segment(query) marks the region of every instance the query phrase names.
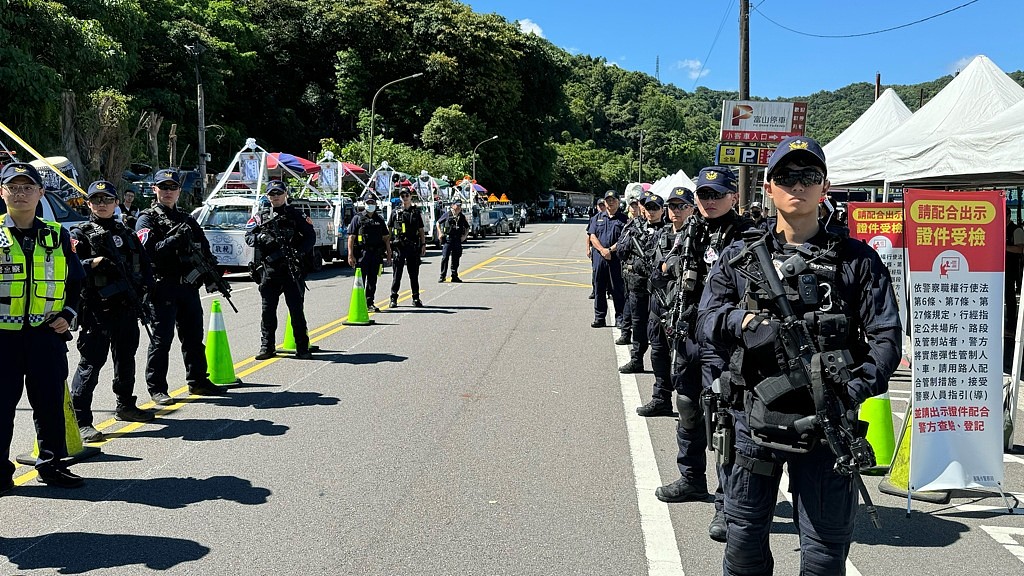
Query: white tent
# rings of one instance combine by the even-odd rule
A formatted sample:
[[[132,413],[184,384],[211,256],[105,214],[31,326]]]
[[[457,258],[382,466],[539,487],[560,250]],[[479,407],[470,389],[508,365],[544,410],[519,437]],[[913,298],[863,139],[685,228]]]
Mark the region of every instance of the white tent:
[[[899,147],[894,150],[894,154],[887,166],[887,178],[894,182],[920,184],[940,182],[947,185],[991,185],[1018,184],[1024,181],[1024,157],[1019,152],[1024,149],[1024,99],[1015,105],[989,120],[952,137],[925,147]]]
[[[1003,72],[986,56],[977,56],[967,67],[930,101],[895,130],[858,153],[843,154],[835,158],[829,158],[829,178],[833,185],[882,185],[884,181],[893,181],[886,173],[886,166],[895,148],[914,156],[914,150],[924,150],[944,140],[990,119],[1024,99],[1024,89]]]
[[[858,119],[839,135],[824,147],[825,156],[831,163],[831,159],[856,154],[893,131],[911,117],[912,113],[892,88],[887,88],[879,97]]]
[[[680,169],[679,171],[671,175],[658,180],[651,187],[649,191],[667,200],[668,196],[675,187],[683,187],[693,191],[696,187],[695,183],[686,175],[684,171]]]

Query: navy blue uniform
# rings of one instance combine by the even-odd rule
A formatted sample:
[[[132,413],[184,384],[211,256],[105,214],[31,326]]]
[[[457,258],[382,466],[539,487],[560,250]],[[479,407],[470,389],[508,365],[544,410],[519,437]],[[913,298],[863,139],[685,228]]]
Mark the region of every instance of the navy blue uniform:
[[[136,406],[136,397],[134,391],[136,379],[135,355],[140,339],[139,317],[129,303],[132,298],[142,300],[145,291],[153,287],[153,274],[148,258],[135,232],[113,218],[101,219],[92,214],[89,224],[73,228],[71,233],[76,243],[76,250],[85,269],[86,277],[82,292],[82,309],[79,314],[80,332],[77,344],[80,354],[80,362],[72,380],[71,397],[79,426],[93,426],[91,406],[94,391],[98,383],[99,373],[106,361],[109,351],[114,367],[112,386],[119,408]],[[98,257],[103,258],[95,269],[91,263]]]
[[[421,241],[420,231],[424,229],[423,215],[418,206],[413,205],[407,209],[399,207],[393,211],[389,224],[392,233],[393,261],[393,279],[391,289],[391,300],[397,300],[404,271],[408,269],[413,300],[419,300],[419,270],[423,245]]]
[[[843,574],[852,536],[857,497],[852,478],[834,472],[835,457],[827,447],[817,443],[804,453],[768,448],[753,441],[748,415],[751,403],[750,387],[779,370],[773,341],[756,346],[751,335],[760,322],[751,322],[747,329],[741,327],[750,305],[764,310],[740,273],[728,263],[744,246],[738,241],[724,251],[712,270],[699,307],[697,332],[702,341],[734,351],[729,366],[730,380],[739,383],[726,392],[734,408],[736,454],[733,463],[721,467],[726,478],[725,514],[728,532],[724,563],[724,574],[772,574],[774,564],[768,543],[783,464],[787,464],[794,505],[793,520],[801,540],[801,574]],[[889,378],[898,365],[901,353],[902,332],[889,274],[878,255],[864,244],[826,232],[821,224],[819,232],[801,248],[816,254],[831,253],[811,265],[819,284],[817,312],[844,313],[851,323],[845,341],[854,361],[845,399],[850,407],[887,390]],[[772,233],[767,238],[768,251],[779,261],[797,253],[797,247],[787,246]],[[790,299],[798,316],[808,311],[798,298],[794,279],[782,280],[792,292]],[[807,399],[802,406],[788,408],[795,412],[806,409]]]
[[[64,389],[68,374],[67,345],[70,333],[58,334],[45,322],[36,328],[26,324],[19,330],[0,330],[0,347],[3,351],[4,384],[0,386],[0,461],[0,486],[4,486],[14,473],[15,468],[9,457],[14,427],[15,412],[20,401],[22,390],[26,391],[33,414],[39,451],[35,467],[57,465],[60,459],[67,456],[64,415]],[[67,264],[65,309],[57,315],[70,322],[79,308],[81,284],[85,273],[77,256],[74,252],[69,234],[62,229],[59,242]],[[33,228],[24,231],[17,228],[10,216],[0,216],[4,220],[0,225],[10,228],[16,240],[20,242],[27,258],[31,261],[33,248],[40,231],[48,229],[40,219],[33,220]]]
[[[460,212],[456,218],[450,210],[438,220],[437,225],[443,240],[442,257],[440,273],[440,281],[444,281],[447,276],[450,258],[451,260],[451,277],[454,282],[459,278],[458,271],[460,260],[463,250],[463,240],[470,228],[464,213]]]
[[[611,292],[615,313],[615,325],[620,329],[629,329],[624,325],[623,318],[625,303],[624,288],[619,255],[613,251],[610,255],[610,259],[605,259],[595,247],[592,253],[592,261],[595,272],[595,299],[594,303],[595,321],[605,322],[608,310],[607,293]],[[609,249],[618,242],[627,219],[623,213],[617,212],[610,216],[606,213],[600,213],[594,217],[592,226],[588,232],[605,248]]]
[[[245,236],[245,243],[257,249],[253,260],[259,268],[257,274],[262,301],[261,320],[261,352],[274,351],[277,323],[277,307],[283,293],[291,319],[297,355],[307,351],[309,343],[307,324],[304,313],[305,271],[302,264],[315,245],[315,230],[304,214],[286,203],[280,207],[262,211],[252,218]]]
[[[677,464],[681,477],[693,486],[706,490],[707,438],[700,398],[701,391],[719,377],[727,361],[727,353],[724,349],[707,344],[698,346],[693,328],[696,321],[697,305],[711,267],[719,258],[725,248],[753,225],[751,221],[731,210],[718,218],[708,219],[695,214],[690,222],[696,227],[689,258],[694,267],[695,279],[694,285],[685,298],[687,304],[682,316],[688,330],[680,335],[678,354],[681,365],[679,371],[673,373],[673,387],[676,392],[676,408],[680,415],[677,426]],[[668,276],[678,281],[674,276],[679,256],[673,256],[667,262]],[[724,492],[720,481],[715,496],[716,508],[721,509]]]
[[[366,298],[368,307],[372,307],[375,297],[378,275],[386,254],[385,238],[389,235],[387,225],[382,216],[377,212],[369,213],[364,211],[353,218],[348,227],[348,235],[355,238],[355,258],[364,280]]]
[[[619,241],[618,250],[623,261],[622,274],[627,291],[628,307],[630,309],[631,361],[641,366],[643,358],[649,347],[648,327],[650,316],[650,302],[649,277],[653,269],[655,235],[666,225],[663,221],[648,223],[645,218],[643,222],[637,221],[625,231]]]
[[[135,230],[152,263],[156,280],[150,299],[154,310],[153,335],[148,350],[146,373],[147,387],[151,395],[158,393],[168,394],[167,375],[170,351],[176,327],[186,370],[186,381],[190,387],[210,385],[203,341],[203,313],[198,286],[205,281],[201,277],[188,280],[196,272],[184,258],[193,250],[193,243],[198,243],[199,249],[209,259],[213,259],[208,242],[198,223],[188,214],[176,208],[170,208],[157,204],[141,213]],[[180,224],[175,233],[170,235],[170,231]]]

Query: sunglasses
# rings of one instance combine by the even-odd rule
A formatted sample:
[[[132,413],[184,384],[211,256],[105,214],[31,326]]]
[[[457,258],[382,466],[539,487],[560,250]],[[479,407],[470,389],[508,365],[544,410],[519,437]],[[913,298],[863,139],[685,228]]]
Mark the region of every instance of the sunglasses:
[[[681,203],[668,203],[668,209],[676,211],[682,211],[687,209],[692,208],[692,205]]]
[[[180,185],[176,184],[160,184],[156,186],[159,190],[170,191],[180,190]]]
[[[650,211],[654,211],[661,210],[663,207],[659,205],[654,203],[651,203],[644,206],[646,210]]]
[[[116,204],[116,199],[108,197],[96,197],[88,199],[89,203],[99,205]]]
[[[281,190],[274,190],[267,193],[268,196],[280,196],[285,194],[285,192]]]
[[[771,179],[775,184],[786,187],[790,187],[799,182],[805,187],[822,184],[825,179],[825,175],[821,172],[812,168],[807,169],[780,171],[775,173]]]
[[[696,192],[697,197],[702,200],[719,200],[724,198],[728,194],[711,189],[705,188]]]

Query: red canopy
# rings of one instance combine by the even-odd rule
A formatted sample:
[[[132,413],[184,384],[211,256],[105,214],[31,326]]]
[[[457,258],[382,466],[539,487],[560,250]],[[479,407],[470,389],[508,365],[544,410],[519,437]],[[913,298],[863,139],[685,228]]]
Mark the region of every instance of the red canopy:
[[[294,171],[307,174],[313,174],[318,173],[321,169],[319,165],[307,159],[285,153],[277,152],[268,154],[267,163],[267,169],[276,169],[280,163]]]

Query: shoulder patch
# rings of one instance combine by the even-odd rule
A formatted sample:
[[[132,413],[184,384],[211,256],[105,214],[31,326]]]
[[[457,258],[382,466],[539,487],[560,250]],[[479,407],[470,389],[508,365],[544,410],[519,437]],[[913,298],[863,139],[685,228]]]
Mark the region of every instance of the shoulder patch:
[[[77,251],[77,246],[79,242],[79,240],[73,237],[71,237],[71,249],[72,253],[76,253]]]
[[[148,239],[149,234],[151,230],[148,228],[142,228],[136,232],[140,242],[144,245]]]

